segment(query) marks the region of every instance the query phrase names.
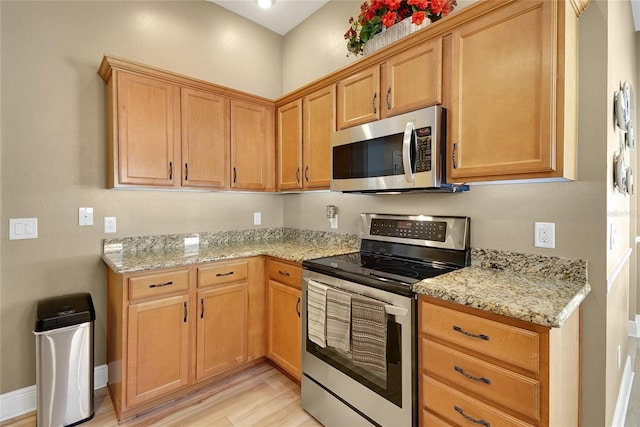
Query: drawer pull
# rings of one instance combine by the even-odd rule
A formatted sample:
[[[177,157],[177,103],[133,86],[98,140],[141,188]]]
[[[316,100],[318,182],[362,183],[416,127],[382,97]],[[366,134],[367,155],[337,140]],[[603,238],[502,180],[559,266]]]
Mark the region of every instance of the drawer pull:
[[[486,427],[490,427],[490,423],[486,421],[481,419],[479,420],[473,418],[465,414],[462,408],[459,407],[454,405],[454,409],[467,420],[473,423],[485,426]]]
[[[229,276],[234,274],[234,271],[230,271],[232,272],[222,273],[218,273],[217,272],[216,277],[222,277]]]
[[[278,269],[278,273],[281,275],[288,277],[290,276],[290,273],[285,271],[279,270]]]
[[[469,337],[474,338],[481,339],[487,341],[489,341],[489,337],[487,335],[481,334],[475,334],[465,331],[459,327],[457,326],[453,326],[453,330],[462,334]]]
[[[173,283],[174,282],[170,281],[165,283],[153,284],[149,285],[149,288],[152,288],[161,287],[173,285]]]
[[[465,377],[471,380],[479,382],[482,382],[486,384],[491,384],[491,382],[489,379],[482,377],[476,377],[472,375],[468,374],[464,372],[463,368],[462,368],[458,366],[454,366],[455,371],[456,371]]]

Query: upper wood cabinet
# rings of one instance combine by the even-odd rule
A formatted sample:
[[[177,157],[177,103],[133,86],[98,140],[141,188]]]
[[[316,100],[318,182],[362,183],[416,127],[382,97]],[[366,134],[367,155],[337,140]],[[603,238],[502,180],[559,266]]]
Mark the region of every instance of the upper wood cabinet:
[[[438,37],[407,49],[389,57],[381,64],[374,65],[341,79],[337,87],[337,128],[342,129],[432,105],[440,104],[442,95],[442,39]]]
[[[448,182],[466,182],[532,178],[562,178],[575,179],[576,98],[576,29],[577,19],[568,2],[542,1],[525,1],[509,3],[454,28],[447,42],[447,58],[450,62],[450,96],[446,96],[445,106],[449,108]]]
[[[331,146],[331,134],[335,129],[335,86],[331,85],[289,103],[278,108],[277,116],[278,138],[278,189],[283,190],[316,189],[328,189],[330,184]]]
[[[272,101],[122,59],[105,55],[98,72],[107,84],[108,122],[108,187],[193,188],[216,190],[232,189],[237,190],[270,191],[275,190],[275,140],[274,105]]]
[[[154,79],[127,73],[118,73],[114,82],[116,105],[115,117],[117,121],[117,139],[113,148],[117,153],[117,161],[109,171],[119,183],[124,184],[159,186],[172,186],[180,182],[176,175],[179,171],[180,145],[180,87]]]
[[[231,100],[231,188],[242,190],[275,190],[275,172],[274,109],[246,102]]]
[[[184,88],[181,93],[182,127],[182,187],[198,187],[218,189],[224,189],[228,187],[229,177],[229,142],[230,138],[229,107],[229,99],[209,93],[197,90]]]
[[[331,170],[331,135],[335,130],[335,85],[331,85],[303,97],[303,132],[304,188],[309,189],[328,189],[330,184]]]

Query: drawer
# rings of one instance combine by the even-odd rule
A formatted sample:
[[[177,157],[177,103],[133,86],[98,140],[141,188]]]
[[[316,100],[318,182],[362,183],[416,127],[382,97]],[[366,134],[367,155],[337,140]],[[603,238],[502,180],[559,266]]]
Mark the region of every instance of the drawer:
[[[430,427],[452,427],[452,424],[450,424],[423,408],[422,411],[422,415],[421,426]]]
[[[153,298],[169,294],[173,294],[187,291],[189,286],[189,272],[187,269],[178,271],[164,272],[128,278],[129,288],[129,297],[131,301],[141,299]]]
[[[540,419],[540,382],[468,355],[432,341],[422,338],[422,371],[433,377],[443,380],[461,390],[475,394],[517,412],[522,416],[536,420]]]
[[[301,267],[277,261],[269,260],[268,263],[268,275],[269,279],[289,285],[301,290],[301,277],[302,271]]]
[[[438,381],[424,374],[422,380],[422,403],[427,409],[457,425],[511,426],[517,426],[524,427],[532,425],[488,405]]]
[[[244,260],[239,261],[229,262],[222,262],[197,268],[198,286],[200,288],[209,286],[246,280],[248,276],[248,261]]]
[[[538,333],[447,308],[424,301],[422,301],[420,307],[422,319],[421,332],[425,333],[483,354],[536,373],[539,372],[539,337]]]

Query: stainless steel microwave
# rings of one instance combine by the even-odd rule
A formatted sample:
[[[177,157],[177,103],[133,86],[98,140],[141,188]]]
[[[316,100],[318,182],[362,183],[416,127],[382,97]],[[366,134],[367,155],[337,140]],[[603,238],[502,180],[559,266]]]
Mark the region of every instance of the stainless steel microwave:
[[[331,159],[332,171],[330,187],[332,191],[353,192],[397,192],[414,191],[453,192],[469,190],[467,186],[447,184],[444,166],[446,115],[446,110],[439,106],[433,106],[400,115],[334,132],[331,139],[332,151]]]

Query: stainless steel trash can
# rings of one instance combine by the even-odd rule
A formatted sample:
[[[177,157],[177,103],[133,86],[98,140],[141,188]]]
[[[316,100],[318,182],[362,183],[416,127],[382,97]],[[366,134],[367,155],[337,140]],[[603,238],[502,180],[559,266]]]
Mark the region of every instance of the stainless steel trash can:
[[[37,400],[36,423],[38,427],[52,427],[77,425],[94,417],[94,412],[94,333],[95,313],[91,295],[87,293],[79,293],[41,300],[37,305],[37,314],[34,333],[36,337],[36,372]]]

